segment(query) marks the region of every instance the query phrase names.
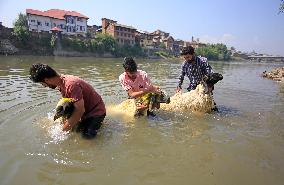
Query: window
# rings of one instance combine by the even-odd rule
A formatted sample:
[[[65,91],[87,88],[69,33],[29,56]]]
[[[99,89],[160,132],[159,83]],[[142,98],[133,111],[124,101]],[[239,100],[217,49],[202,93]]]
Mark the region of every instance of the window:
[[[48,28],[49,24],[48,22],[47,22],[45,22],[45,26],[47,26]]]
[[[31,23],[35,23],[35,20],[31,20]]]
[[[72,32],[73,28],[74,27],[70,26],[68,28],[68,32]]]
[[[37,23],[38,26],[41,26],[42,24],[39,20]]]
[[[72,17],[67,17],[67,23],[74,24],[74,18]]]
[[[53,27],[56,27],[56,23],[53,23]]]

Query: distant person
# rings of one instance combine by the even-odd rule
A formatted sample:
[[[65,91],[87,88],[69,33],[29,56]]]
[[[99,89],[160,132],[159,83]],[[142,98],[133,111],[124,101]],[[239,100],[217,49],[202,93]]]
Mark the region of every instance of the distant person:
[[[77,131],[81,132],[83,137],[89,139],[93,138],[97,135],[97,131],[101,126],[103,121],[106,115],[105,105],[100,95],[96,92],[92,86],[83,80],[76,76],[59,74],[53,69],[49,66],[45,64],[33,64],[30,68],[30,78],[33,82],[40,83],[45,87],[48,87],[52,89],[58,89],[61,93],[63,98],[72,98],[74,102],[74,106],[75,108],[70,118],[66,119],[63,124],[63,131],[68,131],[77,126]]]
[[[139,70],[137,69],[137,65],[133,58],[131,57],[128,57],[124,58],[123,66],[125,70],[126,71],[119,76],[119,80],[124,90],[127,91],[129,97],[135,99],[136,104],[137,108],[137,112],[136,116],[138,116],[143,115],[143,111],[147,109],[147,115],[154,116],[156,116],[155,115],[152,108],[156,108],[159,109],[160,107],[160,103],[165,102],[169,103],[169,99],[165,100],[164,101],[165,96],[158,86],[155,86],[151,83],[147,73],[145,71]],[[151,100],[152,100],[153,105],[152,106],[154,107],[149,107]]]
[[[187,46],[189,47],[184,47],[181,52],[181,56],[183,56],[184,60],[184,61],[181,68],[181,73],[179,77],[179,80],[176,92],[180,92],[182,88],[182,85],[184,80],[184,76],[188,76],[189,82],[187,89],[189,91],[194,90],[197,86],[199,84],[203,81],[207,82],[208,90],[211,94],[214,89],[214,84],[223,79],[222,75],[217,73],[214,73],[211,66],[207,63],[207,58],[199,56],[196,56],[195,53],[194,48],[191,46]],[[212,109],[217,111],[217,107],[215,106],[216,107]],[[215,101],[214,104],[216,105]]]

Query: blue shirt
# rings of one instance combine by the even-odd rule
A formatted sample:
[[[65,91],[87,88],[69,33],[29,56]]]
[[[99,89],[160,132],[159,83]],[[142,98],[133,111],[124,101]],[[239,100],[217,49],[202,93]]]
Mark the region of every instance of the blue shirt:
[[[178,86],[181,88],[184,78],[185,74],[188,77],[189,81],[189,85],[187,89],[189,91],[195,89],[198,84],[202,81],[204,77],[212,73],[213,73],[212,67],[208,64],[207,59],[207,58],[199,56],[195,56],[195,60],[193,61],[184,61],[182,65],[181,73],[179,77],[179,81]]]

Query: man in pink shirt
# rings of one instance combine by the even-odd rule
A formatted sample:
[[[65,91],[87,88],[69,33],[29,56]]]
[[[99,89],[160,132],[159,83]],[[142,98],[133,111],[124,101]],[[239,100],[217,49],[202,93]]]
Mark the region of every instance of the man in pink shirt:
[[[83,80],[78,77],[70,75],[60,75],[53,69],[49,66],[45,64],[33,64],[30,69],[30,78],[33,82],[40,83],[45,87],[48,87],[54,89],[58,89],[61,93],[63,98],[72,98],[74,102],[74,106],[75,108],[70,118],[66,119],[63,126],[63,130],[67,131],[71,129],[77,125],[77,131],[82,132],[82,137],[89,139],[95,137],[97,133],[97,131],[101,126],[104,119],[106,115],[105,105],[100,95],[94,90],[92,86]]]
[[[123,66],[125,70],[126,71],[119,76],[119,80],[123,88],[128,94],[130,98],[134,98],[136,100],[137,110],[138,110],[137,115],[141,115],[143,110],[148,109],[148,105],[146,105],[142,102],[140,98],[148,93],[152,93],[161,94],[161,90],[156,86],[152,85],[146,72],[141,70],[137,70],[137,65],[135,61],[134,61],[132,57],[126,57],[124,60]],[[153,112],[148,110],[147,115],[155,116]],[[160,105],[161,104],[157,103],[153,105],[154,107],[159,108]]]

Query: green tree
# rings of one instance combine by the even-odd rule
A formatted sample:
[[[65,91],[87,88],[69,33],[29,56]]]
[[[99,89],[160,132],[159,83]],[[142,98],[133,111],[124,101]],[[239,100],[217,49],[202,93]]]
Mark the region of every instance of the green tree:
[[[109,52],[113,52],[116,46],[116,42],[114,38],[115,37],[110,36],[112,35],[104,34],[97,34],[96,39],[99,43],[102,43],[104,51]]]
[[[227,48],[227,46],[223,44],[213,44],[198,48],[195,51],[196,55],[200,55],[205,57],[209,59],[207,60],[230,60],[230,58],[231,54]]]
[[[55,48],[56,40],[56,36],[54,35],[52,35],[50,40],[50,44],[51,48]]]
[[[27,44],[30,37],[30,33],[28,29],[28,23],[26,15],[25,15],[21,13],[18,16],[17,20],[14,22],[13,35],[19,40],[22,45],[26,45]]]
[[[166,49],[166,47],[165,43],[162,42],[159,47],[163,49]]]

